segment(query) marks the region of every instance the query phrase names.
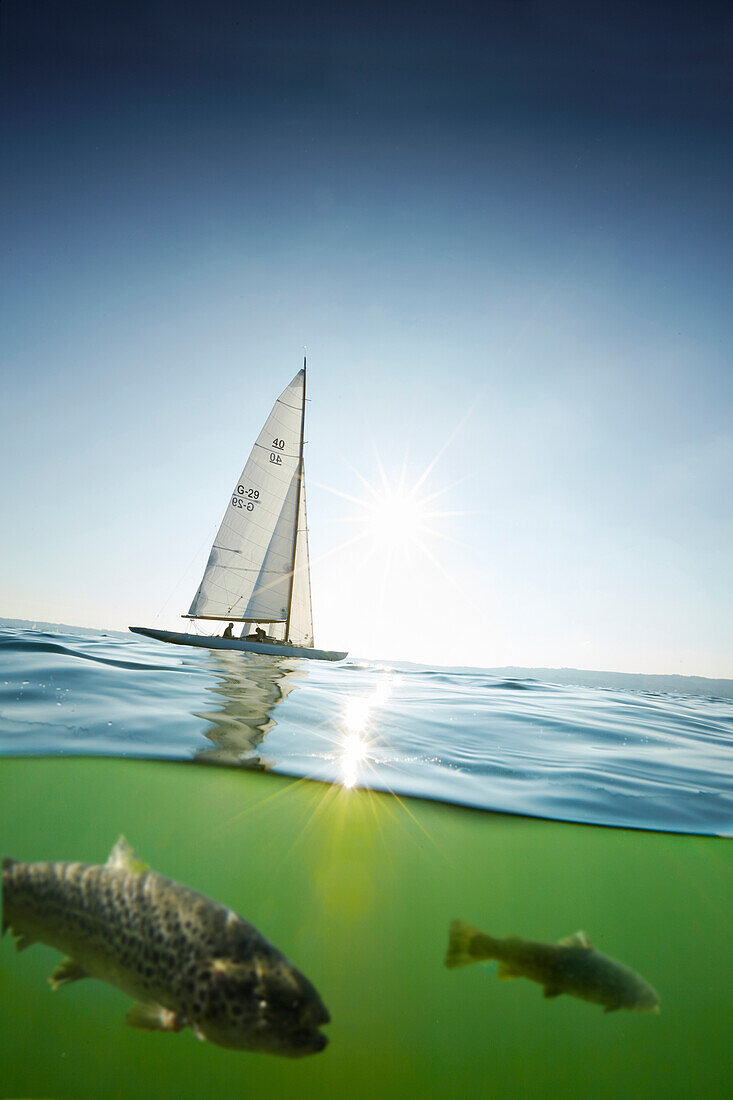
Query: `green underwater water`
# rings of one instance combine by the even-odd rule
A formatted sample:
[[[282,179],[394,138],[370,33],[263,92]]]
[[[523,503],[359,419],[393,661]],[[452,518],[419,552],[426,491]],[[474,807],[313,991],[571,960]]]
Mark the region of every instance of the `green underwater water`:
[[[582,826],[501,815],[234,769],[110,759],[40,759],[0,760],[0,833],[2,854],[21,860],[61,859],[102,862],[121,832],[153,868],[231,906],[249,920],[312,980],[332,1015],[325,1052],[298,1060],[229,1051],[196,1040],[189,1028],[179,1034],[142,1033],[123,1024],[129,999],[105,983],[84,980],[52,994],[46,980],[60,954],[40,944],[17,954],[9,935],[0,944],[0,1094],[4,1097],[306,1097],[727,1097],[733,1093],[730,1047],[733,919],[730,841]],[[525,980],[498,982],[491,964],[450,971],[443,966],[449,921],[459,915],[491,933],[554,941],[583,928],[599,949],[637,969],[661,994],[661,1014],[604,1013],[600,1007],[567,997],[545,1000],[538,985]]]

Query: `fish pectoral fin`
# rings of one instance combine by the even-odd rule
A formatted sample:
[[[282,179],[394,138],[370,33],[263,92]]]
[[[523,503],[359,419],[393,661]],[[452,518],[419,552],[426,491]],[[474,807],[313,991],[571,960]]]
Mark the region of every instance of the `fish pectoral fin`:
[[[157,1004],[138,1002],[131,1007],[126,1014],[125,1021],[128,1025],[142,1030],[163,1031],[180,1031],[185,1027],[187,1022],[183,1017],[179,1017],[176,1013]]]
[[[583,931],[579,931],[558,941],[558,946],[577,947],[588,949],[592,949],[593,945],[587,934]]]
[[[549,999],[554,998],[561,995],[563,991],[561,988],[554,986],[547,985],[543,987],[543,994],[545,998]]]
[[[73,958],[67,957],[55,967],[48,979],[51,986],[54,991],[65,985],[92,976],[77,962]]]
[[[125,837],[121,835],[113,847],[107,860],[106,866],[115,869],[135,874],[141,874],[149,870],[149,865],[139,857]]]
[[[38,942],[33,936],[8,924],[7,926],[12,936],[17,951],[19,952],[24,950]]]
[[[511,964],[506,961],[500,961],[497,970],[497,979],[502,980],[509,980],[521,976],[518,972],[511,967]]]

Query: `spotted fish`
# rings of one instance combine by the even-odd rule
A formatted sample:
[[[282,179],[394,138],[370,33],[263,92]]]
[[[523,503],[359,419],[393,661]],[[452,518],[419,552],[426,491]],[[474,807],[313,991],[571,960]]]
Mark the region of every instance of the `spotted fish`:
[[[152,1030],[177,1031],[190,1025],[198,1038],[231,1048],[296,1057],[323,1050],[328,1040],[319,1029],[330,1017],[312,983],[249,923],[228,908],[147,868],[121,836],[104,866],[69,862],[22,863],[6,858],[2,862],[3,933],[10,927],[19,951],[39,941],[67,954],[48,979],[54,989],[90,976],[111,983],[137,1001],[125,1017],[131,1026]]]
[[[563,993],[604,1006],[607,1013],[621,1008],[645,1012],[659,1012],[659,995],[645,980],[626,965],[596,951],[584,932],[578,932],[556,944],[529,941],[515,936],[499,939],[486,935],[465,921],[455,920],[451,923],[445,966],[458,967],[480,960],[495,959],[499,961],[497,977],[501,979],[524,977],[542,984],[545,998],[555,998]]]

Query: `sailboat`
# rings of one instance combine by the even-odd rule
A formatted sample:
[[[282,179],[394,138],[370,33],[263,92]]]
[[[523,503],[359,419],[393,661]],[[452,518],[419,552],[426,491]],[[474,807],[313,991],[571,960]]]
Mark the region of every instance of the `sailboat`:
[[[181,617],[193,620],[213,620],[230,624],[221,637],[130,626],[133,632],[164,641],[212,649],[242,650],[271,655],[337,661],[346,657],[347,653],[314,648],[304,469],[304,437],[306,389],[306,360],[303,366],[276,401],[228,501],[222,522],[215,538],[203,576],[187,614]],[[232,637],[233,623],[243,623],[241,637]]]

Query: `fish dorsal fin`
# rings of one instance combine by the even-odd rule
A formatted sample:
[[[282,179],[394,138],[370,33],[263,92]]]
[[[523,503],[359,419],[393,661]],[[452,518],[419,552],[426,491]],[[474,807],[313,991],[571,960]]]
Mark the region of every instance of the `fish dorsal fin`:
[[[593,945],[590,939],[584,931],[579,931],[558,941],[558,946],[577,947],[588,949],[592,949]]]
[[[149,870],[149,865],[143,862],[122,834],[113,847],[108,858],[106,866],[115,870],[127,871],[128,873],[141,874]]]

